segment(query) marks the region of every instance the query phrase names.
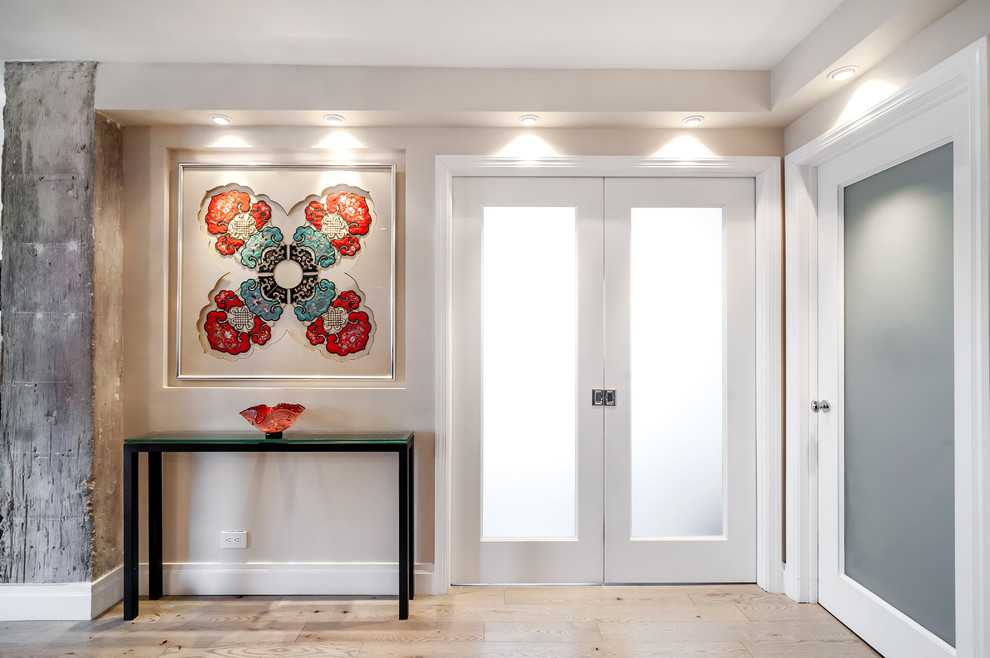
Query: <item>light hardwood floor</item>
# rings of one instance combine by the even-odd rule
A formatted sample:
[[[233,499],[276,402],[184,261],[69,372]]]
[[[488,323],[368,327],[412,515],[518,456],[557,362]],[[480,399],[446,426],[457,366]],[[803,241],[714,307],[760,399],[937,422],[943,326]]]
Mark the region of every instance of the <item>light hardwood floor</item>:
[[[559,658],[660,656],[821,658],[874,657],[878,655],[818,605],[798,604],[780,595],[769,594],[753,585],[667,587],[455,587],[444,597],[421,596],[411,603],[410,620],[399,622],[395,597],[346,598],[336,597],[167,597],[159,601],[141,600],[139,618],[125,623],[119,604],[92,622],[0,622],[0,657],[61,656],[315,657],[380,658],[413,657]]]

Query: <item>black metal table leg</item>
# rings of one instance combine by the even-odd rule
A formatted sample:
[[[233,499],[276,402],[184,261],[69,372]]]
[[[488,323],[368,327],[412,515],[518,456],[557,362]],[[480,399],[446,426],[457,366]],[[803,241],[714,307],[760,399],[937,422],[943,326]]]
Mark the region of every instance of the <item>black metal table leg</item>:
[[[123,458],[123,522],[124,534],[123,538],[124,552],[123,558],[124,566],[124,620],[133,620],[138,614],[138,464],[139,451],[125,448]]]
[[[399,460],[399,588],[398,596],[399,600],[399,620],[408,620],[410,571],[409,556],[409,538],[408,534],[409,514],[408,463],[409,459],[407,446],[401,446],[398,452]]]
[[[162,452],[148,451],[148,544],[149,566],[149,600],[159,600],[163,594],[162,523]]]
[[[409,571],[409,600],[415,599],[415,521],[414,517],[415,511],[414,501],[415,497],[415,472],[414,447],[410,441],[409,447],[408,466],[408,516],[409,520],[408,525],[408,549]]]

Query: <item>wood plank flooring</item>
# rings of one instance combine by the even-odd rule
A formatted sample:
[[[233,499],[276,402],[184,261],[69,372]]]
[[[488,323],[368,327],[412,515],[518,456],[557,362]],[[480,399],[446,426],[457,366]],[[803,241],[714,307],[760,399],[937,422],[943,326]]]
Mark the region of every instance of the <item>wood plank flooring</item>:
[[[455,587],[444,597],[421,596],[411,603],[410,620],[399,622],[395,597],[167,597],[159,601],[141,600],[138,619],[123,622],[121,604],[91,622],[0,622],[0,655],[6,658],[65,656],[98,657],[157,657],[161,656],[250,658],[262,656],[294,657],[378,658],[475,657],[496,658],[659,657],[844,658],[879,656],[818,605],[798,604],[781,595],[768,594],[754,585],[671,587]]]

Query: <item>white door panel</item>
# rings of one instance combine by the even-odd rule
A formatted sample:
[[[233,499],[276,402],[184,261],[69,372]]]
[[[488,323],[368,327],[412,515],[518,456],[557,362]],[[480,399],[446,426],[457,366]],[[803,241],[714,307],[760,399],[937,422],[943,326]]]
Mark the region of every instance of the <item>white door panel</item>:
[[[606,409],[606,580],[612,582],[752,582],[756,575],[755,406],[755,255],[754,186],[753,179],[608,179],[606,186],[606,337],[605,358],[606,380],[618,393],[618,406]],[[641,316],[649,322],[631,323],[629,318],[641,317],[640,307],[655,305],[656,313]]]
[[[819,172],[819,377],[817,397],[831,403],[828,412],[817,412],[820,474],[819,517],[819,594],[822,605],[887,656],[955,656],[956,549],[954,443],[971,413],[973,391],[968,368],[973,356],[967,339],[970,242],[966,214],[953,211],[953,172],[968,159],[967,145],[948,143],[946,126],[965,118],[965,107],[958,98],[931,110],[820,167]]]
[[[755,580],[755,345],[754,180],[745,179],[455,178],[453,190],[453,402],[452,581],[462,583],[748,582]],[[592,389],[615,389],[616,406],[592,406]]]
[[[602,567],[602,427],[600,410],[588,404],[591,388],[601,388],[601,360],[586,355],[599,354],[602,339],[601,276],[601,180],[592,179],[455,178],[453,192],[453,355],[453,483],[452,579],[457,583],[600,582]],[[484,232],[498,236],[498,227],[514,219],[524,222],[514,243],[502,241],[500,250],[484,250]],[[532,361],[552,368],[544,352],[559,352],[562,346],[572,351],[569,372],[540,372],[529,367]],[[546,272],[532,265],[549,251],[558,262],[570,260],[570,272]],[[577,319],[560,318],[563,299]],[[485,386],[502,388],[502,394],[485,394]],[[548,417],[547,400],[552,398],[555,411]],[[483,368],[486,357],[495,377]]]

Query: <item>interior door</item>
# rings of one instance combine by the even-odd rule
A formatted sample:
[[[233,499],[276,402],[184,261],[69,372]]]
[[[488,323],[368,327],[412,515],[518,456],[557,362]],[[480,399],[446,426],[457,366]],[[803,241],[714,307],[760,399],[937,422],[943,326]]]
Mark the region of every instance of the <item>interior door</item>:
[[[605,409],[606,514],[606,582],[752,582],[756,580],[755,259],[754,180],[740,179],[610,179],[606,181],[606,307],[605,381],[617,391],[616,406]]]
[[[956,439],[964,429],[974,392],[969,374],[972,352],[964,333],[967,322],[970,238],[964,214],[954,211],[953,178],[959,145],[946,140],[945,124],[965,109],[957,99],[930,111],[819,168],[819,376],[817,408],[820,470],[819,592],[821,604],[886,656],[955,656],[956,602]]]
[[[453,254],[452,409],[452,578],[454,583],[588,583],[601,581],[602,549],[602,422],[600,409],[589,405],[592,388],[601,388],[602,300],[602,183],[601,179],[464,178],[454,179],[452,245]]]
[[[755,346],[754,181],[750,179],[456,178],[453,190],[452,366],[453,374],[452,580],[456,583],[742,582],[755,581]]]

